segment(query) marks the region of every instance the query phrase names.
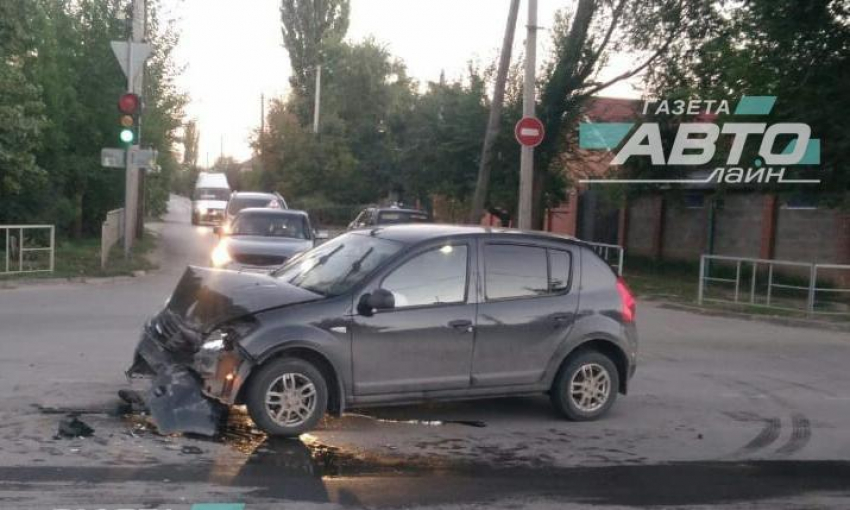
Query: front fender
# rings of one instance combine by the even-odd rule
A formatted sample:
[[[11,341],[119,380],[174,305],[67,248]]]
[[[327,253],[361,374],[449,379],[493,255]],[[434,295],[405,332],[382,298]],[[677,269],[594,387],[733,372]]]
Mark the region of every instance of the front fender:
[[[241,348],[258,364],[263,363],[281,351],[297,347],[312,349],[328,357],[331,362],[340,361],[346,347],[339,339],[329,332],[317,327],[298,325],[293,325],[263,330],[240,341]]]
[[[275,327],[261,328],[253,334],[240,341],[240,348],[251,361],[249,368],[238,377],[241,382],[247,382],[254,370],[268,361],[289,351],[294,351],[319,357],[333,373],[339,398],[339,411],[342,412],[342,407],[348,395],[347,388],[350,388],[351,366],[349,362],[351,349],[350,336],[346,328],[329,321],[313,325],[282,325]],[[241,392],[241,386],[236,393]]]

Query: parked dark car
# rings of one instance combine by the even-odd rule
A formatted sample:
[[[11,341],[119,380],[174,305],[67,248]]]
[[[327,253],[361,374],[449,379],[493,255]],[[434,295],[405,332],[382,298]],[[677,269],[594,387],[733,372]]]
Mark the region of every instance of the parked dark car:
[[[350,407],[549,393],[554,406],[570,420],[593,420],[607,413],[619,393],[626,393],[636,362],[635,302],[625,284],[600,257],[580,241],[541,233],[441,225],[407,225],[349,232],[295,258],[270,276],[189,267],[165,309],[146,324],[131,373],[154,373],[159,378],[148,397],[154,421],[174,424],[186,409],[199,407],[185,397],[192,392],[209,405],[245,404],[256,424],[271,435],[295,436],[314,427],[326,411],[337,414]],[[180,394],[179,409],[168,399]],[[175,372],[191,373],[177,378]]]
[[[211,262],[214,267],[233,269],[266,269],[279,267],[292,257],[314,247],[316,239],[308,214],[302,211],[277,209],[248,208],[241,211],[228,226],[227,231],[222,233],[222,238],[211,254]]]
[[[225,210],[224,225],[229,225],[241,210],[251,208],[257,208],[288,209],[287,201],[278,193],[252,192],[233,192],[230,197]]]
[[[405,209],[397,207],[369,207],[360,212],[356,218],[348,225],[349,230],[381,226],[416,223],[432,223],[433,221],[430,215],[425,211],[413,209]]]

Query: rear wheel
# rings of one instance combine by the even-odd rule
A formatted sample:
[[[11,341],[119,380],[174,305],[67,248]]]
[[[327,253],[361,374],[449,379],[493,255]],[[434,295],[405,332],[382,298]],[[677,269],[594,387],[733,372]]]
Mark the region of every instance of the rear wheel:
[[[250,416],[259,427],[270,435],[290,437],[297,436],[314,428],[326,411],[328,395],[327,384],[320,371],[309,362],[295,358],[283,358],[271,362],[260,368],[252,379],[247,395],[246,402]]]
[[[610,358],[597,351],[589,350],[577,354],[568,360],[560,370],[553,384],[550,394],[553,405],[571,421],[592,421],[606,414],[616,399],[619,383],[619,377],[616,367]]]

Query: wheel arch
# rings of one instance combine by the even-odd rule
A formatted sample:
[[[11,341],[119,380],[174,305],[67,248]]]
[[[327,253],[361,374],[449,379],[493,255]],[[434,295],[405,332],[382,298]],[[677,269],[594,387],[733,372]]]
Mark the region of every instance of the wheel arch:
[[[282,358],[296,358],[310,363],[316,367],[325,378],[328,388],[328,398],[327,411],[331,414],[338,416],[344,412],[345,394],[343,384],[338,370],[325,354],[314,348],[302,345],[291,345],[270,352],[263,356],[252,368],[250,373],[240,388],[236,401],[243,404],[245,400],[245,394],[252,383],[253,378],[262,366]]]
[[[617,369],[619,382],[619,392],[625,395],[628,391],[629,371],[629,363],[627,354],[617,343],[609,339],[599,337],[589,339],[575,346],[561,361],[556,372],[556,376],[570,361],[583,352],[592,351],[598,352],[606,356],[611,359]]]

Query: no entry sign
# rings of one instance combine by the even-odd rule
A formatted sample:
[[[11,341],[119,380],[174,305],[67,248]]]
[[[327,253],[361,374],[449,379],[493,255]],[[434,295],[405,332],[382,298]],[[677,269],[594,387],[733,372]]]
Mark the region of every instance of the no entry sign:
[[[541,121],[534,117],[525,117],[518,122],[515,128],[515,137],[520,144],[527,147],[535,147],[541,144],[545,135],[544,127]]]

